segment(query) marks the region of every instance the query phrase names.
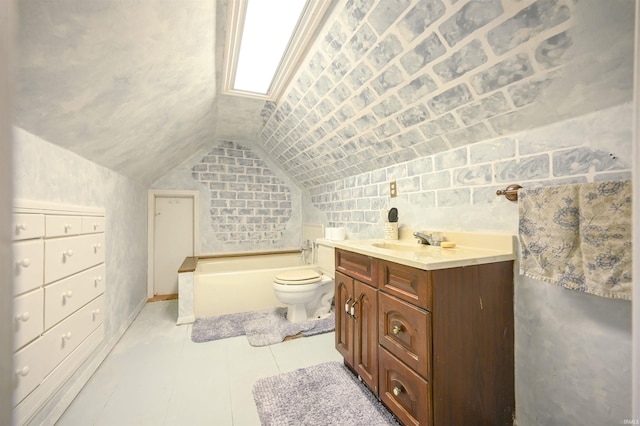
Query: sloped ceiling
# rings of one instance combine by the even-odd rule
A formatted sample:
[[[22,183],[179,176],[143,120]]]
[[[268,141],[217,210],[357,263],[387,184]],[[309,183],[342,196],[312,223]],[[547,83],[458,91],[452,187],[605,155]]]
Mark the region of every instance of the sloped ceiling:
[[[151,183],[203,147],[222,139],[258,146],[301,184],[309,187],[338,178],[571,117],[631,100],[633,45],[633,0],[340,0],[285,96],[276,104],[219,94],[228,0],[152,0],[130,1],[104,0],[32,0],[19,2],[19,63],[15,124],[42,138],[143,183]]]
[[[136,1],[94,0],[30,0],[19,3],[19,30],[18,39],[19,65],[15,124],[50,142],[70,150],[90,160],[144,183],[153,182],[199,149],[219,139],[255,141],[261,124],[259,113],[265,102],[219,95],[217,88],[224,41],[227,4],[223,2],[193,0],[185,1],[150,0]]]

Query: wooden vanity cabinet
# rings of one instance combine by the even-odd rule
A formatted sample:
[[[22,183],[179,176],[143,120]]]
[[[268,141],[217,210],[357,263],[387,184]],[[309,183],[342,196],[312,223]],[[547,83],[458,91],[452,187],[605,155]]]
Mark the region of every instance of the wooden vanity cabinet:
[[[342,355],[346,364],[354,370],[373,392],[377,394],[378,384],[378,293],[376,288],[341,272],[336,271],[335,278],[336,331],[335,336],[336,348]],[[373,279],[373,259],[353,253],[349,253],[345,256],[336,255],[336,268],[368,281]],[[352,273],[351,265],[356,265]]]
[[[378,380],[377,387],[366,382],[404,425],[512,425],[515,413],[514,370],[513,261],[427,271],[379,259],[372,259],[374,268],[371,274],[371,283],[377,287],[377,369],[371,365],[374,355],[367,355],[366,369],[368,381]],[[336,272],[336,346],[350,366],[365,380],[365,376],[356,369],[356,342],[356,321],[351,322],[343,306],[349,298],[355,301],[358,281],[343,273]],[[353,260],[362,255],[337,249],[336,260],[341,258]],[[368,303],[373,301],[373,296],[368,296]],[[369,339],[373,335],[368,327]]]

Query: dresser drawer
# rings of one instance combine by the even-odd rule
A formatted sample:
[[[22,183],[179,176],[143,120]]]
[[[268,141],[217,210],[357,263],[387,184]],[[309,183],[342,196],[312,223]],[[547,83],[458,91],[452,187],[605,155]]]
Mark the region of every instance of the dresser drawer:
[[[43,313],[42,309],[43,303],[43,289],[39,289],[17,296],[14,300],[14,349],[18,349],[42,334],[43,330]]]
[[[14,354],[13,360],[14,364],[13,397],[13,406],[15,406],[39,385],[47,373],[45,364],[42,359],[48,355],[43,343],[42,339],[38,339],[33,342]]]
[[[428,310],[432,310],[432,290],[431,271],[427,271],[386,261],[380,260],[378,266],[379,288],[401,299],[420,307]]]
[[[379,377],[379,395],[384,404],[406,425],[432,425],[432,409],[431,384],[419,376],[382,347],[379,355],[379,364],[380,368]]]
[[[104,302],[104,296],[100,296],[60,323],[51,329],[45,332],[42,338],[45,341],[46,359],[43,359],[47,374],[78,346],[85,338],[103,322]]]
[[[104,232],[105,228],[105,218],[102,216],[83,216],[82,219],[81,231],[83,234]]]
[[[45,283],[49,283],[104,262],[104,234],[93,234],[89,235],[66,238],[59,238],[45,241]]]
[[[17,213],[13,215],[12,238],[15,240],[38,238],[44,236],[45,230],[45,220],[43,214]]]
[[[380,292],[379,297],[379,343],[427,380],[431,379],[431,314],[408,303],[399,299]]]
[[[56,324],[90,301],[94,299],[104,292],[105,284],[105,265],[103,264],[96,267],[59,281],[45,287],[44,292],[44,328],[48,329]]]
[[[81,234],[82,224],[82,216],[50,215],[46,215],[46,231],[45,233],[46,237],[52,237],[76,235]]]
[[[376,287],[377,285],[376,281],[374,278],[374,259],[368,256],[340,249],[335,249],[335,266],[337,270],[351,277]]]
[[[22,241],[14,243],[13,248],[14,265],[13,270],[14,294],[21,294],[41,286],[43,282],[43,276],[44,270],[43,266],[44,254],[44,244],[42,240],[33,240],[29,241]]]

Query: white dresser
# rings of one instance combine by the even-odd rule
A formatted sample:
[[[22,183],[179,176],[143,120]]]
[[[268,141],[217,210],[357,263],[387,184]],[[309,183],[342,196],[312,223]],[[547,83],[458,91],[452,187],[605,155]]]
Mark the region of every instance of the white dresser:
[[[105,276],[105,217],[103,209],[20,200],[14,202],[13,234],[14,271],[14,369],[13,414],[15,424],[26,424],[99,345],[104,337],[103,323]]]

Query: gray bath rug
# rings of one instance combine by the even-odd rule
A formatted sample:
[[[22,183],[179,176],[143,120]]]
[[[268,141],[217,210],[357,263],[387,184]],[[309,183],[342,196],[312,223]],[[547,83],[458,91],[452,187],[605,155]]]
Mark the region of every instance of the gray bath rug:
[[[287,337],[299,335],[308,336],[329,332],[335,330],[335,317],[333,309],[328,317],[316,320],[311,320],[299,323],[291,323],[286,320],[286,308],[281,307],[260,311],[230,314],[207,318],[197,318],[192,327],[192,341],[198,343],[222,339],[235,336],[246,335],[250,345],[255,346],[265,346],[281,342]]]
[[[193,342],[199,343],[238,336],[245,334],[244,327],[245,323],[252,320],[264,318],[273,314],[274,309],[228,314],[206,318],[197,318],[193,324],[192,329],[192,334],[191,338]]]
[[[265,426],[286,425],[311,425],[315,426],[326,425],[354,426],[369,425],[400,425],[397,421],[375,397],[339,362],[330,362],[258,380],[253,386],[253,394],[261,424]]]

